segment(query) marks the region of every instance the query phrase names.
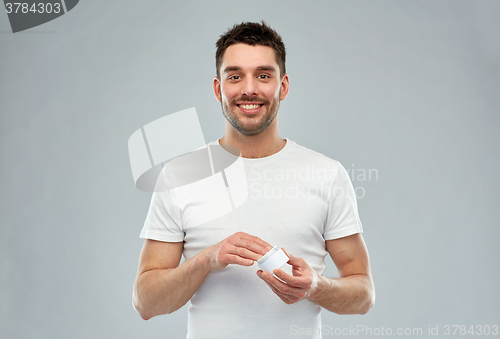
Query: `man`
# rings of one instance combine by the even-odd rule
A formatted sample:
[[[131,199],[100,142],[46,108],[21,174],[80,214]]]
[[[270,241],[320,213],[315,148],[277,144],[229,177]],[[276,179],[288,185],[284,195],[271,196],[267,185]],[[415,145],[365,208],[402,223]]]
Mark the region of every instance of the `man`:
[[[321,338],[321,307],[338,314],[365,314],[374,304],[374,291],[367,250],[361,235],[362,227],[358,217],[355,195],[346,172],[338,162],[300,146],[290,140],[280,138],[278,130],[278,110],[280,102],[288,96],[289,79],[285,69],[285,48],[280,36],[263,22],[236,25],[218,39],[216,61],[217,75],[213,82],[214,93],[226,118],[224,136],[214,144],[235,146],[241,151],[249,186],[248,200],[233,212],[198,227],[183,228],[183,219],[189,217],[189,211],[178,206],[162,192],[154,194],[141,237],[146,238],[141,255],[133,297],[133,305],[143,319],[176,311],[190,300],[188,324],[188,338],[290,338],[300,330],[312,332],[314,338]],[[284,248],[290,259],[288,265],[269,274],[257,269],[255,262],[269,251],[273,244]],[[334,279],[321,276],[326,267],[324,260],[326,254],[331,255],[341,277]],[[187,260],[179,265],[183,253]]]

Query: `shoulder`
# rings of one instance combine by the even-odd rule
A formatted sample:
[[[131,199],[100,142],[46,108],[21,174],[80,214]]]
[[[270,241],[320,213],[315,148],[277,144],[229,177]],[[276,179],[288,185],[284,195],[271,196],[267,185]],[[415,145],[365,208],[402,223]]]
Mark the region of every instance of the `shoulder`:
[[[324,168],[330,170],[337,171],[343,168],[340,162],[325,155],[321,153],[308,148],[297,143],[291,140],[287,139],[290,144],[290,150],[289,154],[290,158],[301,162],[305,164],[310,164],[320,168]]]

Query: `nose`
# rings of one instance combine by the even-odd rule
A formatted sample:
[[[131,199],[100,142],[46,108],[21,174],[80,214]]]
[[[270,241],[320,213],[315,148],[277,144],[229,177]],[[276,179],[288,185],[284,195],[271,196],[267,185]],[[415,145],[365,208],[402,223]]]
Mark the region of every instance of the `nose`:
[[[243,85],[243,90],[245,95],[250,96],[254,96],[258,95],[258,85],[256,79],[252,77],[248,77],[244,80]]]

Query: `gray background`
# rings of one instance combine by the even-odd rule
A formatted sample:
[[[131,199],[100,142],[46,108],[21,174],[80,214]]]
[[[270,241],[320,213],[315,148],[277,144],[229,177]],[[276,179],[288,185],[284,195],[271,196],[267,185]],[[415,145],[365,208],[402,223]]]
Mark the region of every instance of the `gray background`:
[[[354,180],[354,186],[365,189],[365,196],[358,201],[377,291],[377,305],[365,316],[340,316],[323,311],[323,324],[341,328],[360,325],[376,328],[424,328],[439,326],[440,335],[444,325],[500,325],[498,200],[500,52],[500,1],[251,1],[81,1],[69,14],[23,33],[11,34],[7,14],[0,14],[0,338],[180,338],[186,333],[186,309],[144,322],[131,307],[132,286],[143,241],[138,238],[151,196],[134,188],[126,143],[132,133],[155,118],[195,106],[207,141],[222,137],[224,120],[212,91],[215,40],[234,22],[265,20],[283,36],[288,52],[287,68],[291,84],[290,94],[280,107],[280,134],[342,162],[347,169],[378,171],[378,180]],[[330,264],[326,274],[335,276],[335,268]]]

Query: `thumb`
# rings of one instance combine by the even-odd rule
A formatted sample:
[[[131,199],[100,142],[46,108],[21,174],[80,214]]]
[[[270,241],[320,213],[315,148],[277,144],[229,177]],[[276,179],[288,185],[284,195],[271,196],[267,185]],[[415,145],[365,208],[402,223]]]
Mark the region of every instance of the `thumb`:
[[[287,263],[293,266],[293,265],[297,265],[298,263],[298,259],[301,259],[298,257],[296,257],[287,253],[284,248],[281,248],[285,254],[289,257],[289,261]]]

